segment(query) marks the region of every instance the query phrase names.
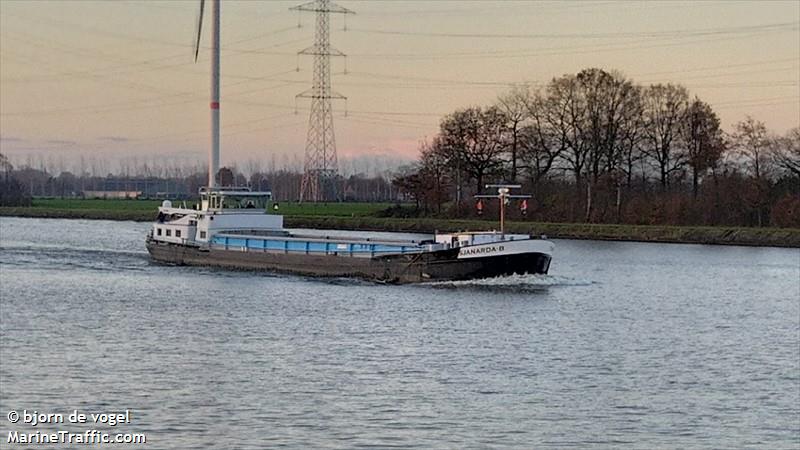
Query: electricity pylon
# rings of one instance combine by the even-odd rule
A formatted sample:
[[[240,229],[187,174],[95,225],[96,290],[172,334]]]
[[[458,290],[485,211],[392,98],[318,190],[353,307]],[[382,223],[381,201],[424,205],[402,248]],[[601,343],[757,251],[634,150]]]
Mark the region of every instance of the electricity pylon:
[[[332,91],[330,75],[330,56],[346,56],[341,52],[330,46],[329,13],[355,14],[351,11],[327,0],[315,0],[292,8],[290,10],[316,12],[316,28],[314,45],[299,52],[298,55],[314,55],[314,63],[313,84],[312,88],[297,95],[296,98],[311,98],[311,105],[305,153],[304,173],[300,193],[300,201],[326,201],[339,199],[336,187],[336,178],[338,174],[338,168],[331,102],[332,99],[346,99],[346,97]]]

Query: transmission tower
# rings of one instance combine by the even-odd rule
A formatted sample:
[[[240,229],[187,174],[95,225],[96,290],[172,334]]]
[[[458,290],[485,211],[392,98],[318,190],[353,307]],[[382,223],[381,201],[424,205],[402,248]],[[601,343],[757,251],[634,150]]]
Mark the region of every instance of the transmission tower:
[[[311,104],[305,152],[304,172],[300,193],[300,201],[327,201],[339,199],[336,187],[336,178],[338,174],[338,166],[331,103],[332,99],[346,99],[346,97],[332,91],[330,75],[330,56],[346,56],[341,52],[331,47],[330,40],[329,13],[355,14],[351,11],[327,0],[315,0],[292,8],[290,10],[316,12],[316,28],[314,45],[299,52],[298,55],[314,55],[313,87],[297,95],[296,98],[311,98]]]

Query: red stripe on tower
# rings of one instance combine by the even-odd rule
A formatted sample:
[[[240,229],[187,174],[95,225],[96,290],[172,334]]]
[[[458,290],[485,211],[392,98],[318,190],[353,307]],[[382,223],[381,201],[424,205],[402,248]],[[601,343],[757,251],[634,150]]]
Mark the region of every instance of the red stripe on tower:
[[[210,105],[211,109],[219,109],[219,102],[211,102]]]

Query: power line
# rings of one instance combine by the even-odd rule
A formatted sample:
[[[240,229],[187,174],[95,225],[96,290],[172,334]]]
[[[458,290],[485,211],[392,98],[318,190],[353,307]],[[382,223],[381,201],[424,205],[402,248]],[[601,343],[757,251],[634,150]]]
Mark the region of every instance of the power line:
[[[562,56],[572,54],[592,54],[601,52],[606,53],[634,50],[683,46],[696,44],[705,45],[715,42],[746,39],[759,35],[772,33],[772,30],[767,30],[738,35],[710,38],[705,37],[692,39],[684,37],[677,37],[661,38],[648,40],[646,44],[641,44],[641,39],[632,39],[627,42],[618,42],[588,45],[547,47],[541,48],[522,50],[452,53],[454,52],[427,54],[400,54],[382,53],[354,54],[352,57],[370,59],[442,60],[498,59],[505,59],[524,58],[540,56]]]
[[[719,106],[714,106],[715,109],[720,110],[731,109],[739,107],[745,106],[749,108],[755,107],[772,106],[776,106],[780,105],[789,104],[797,105],[799,97],[795,97],[788,100],[767,102],[759,103],[752,103],[744,105],[736,105],[732,104]]]
[[[156,108],[190,103],[206,99],[201,94],[195,91],[188,91],[143,99],[99,105],[86,105],[74,107],[54,108],[30,111],[2,112],[0,116],[52,115],[52,114],[75,113],[94,114]],[[227,93],[225,97],[244,94],[283,86],[287,84],[253,90]],[[294,71],[288,70],[256,78],[258,80],[264,80],[277,75],[282,75]],[[223,88],[248,83],[255,80],[245,80],[233,83],[223,84]],[[188,96],[193,97],[189,99],[164,103],[164,99],[178,98]],[[137,89],[146,88],[150,90],[158,90],[155,86],[137,85]]]
[[[795,87],[800,86],[800,81],[790,80],[779,80],[781,81],[767,82],[753,82],[731,83],[724,83],[690,84],[686,85],[687,88],[723,89],[730,88],[734,88],[738,89],[744,87],[769,88],[774,88]]]
[[[443,83],[450,84],[454,83],[470,85],[511,86],[518,84],[524,84],[528,82],[521,83],[507,82],[483,81],[473,81],[453,80],[406,76],[398,75],[391,75],[368,72],[352,71],[347,74],[356,77],[380,78],[387,79],[403,80],[419,82],[424,82]]]
[[[793,96],[789,97],[785,96],[780,97],[762,98],[750,99],[738,100],[722,102],[718,102],[713,105],[717,106],[744,105],[755,102],[757,103],[762,102],[782,101],[786,101],[800,99],[800,96]]]
[[[766,70],[762,69],[756,70],[749,70],[730,73],[707,74],[694,76],[682,77],[682,80],[688,80],[703,79],[736,76],[744,74],[763,74],[780,72],[793,71],[797,72],[800,67],[800,65],[793,65],[792,67],[771,69]],[[643,83],[654,83],[654,81],[646,79],[639,81]]]
[[[641,73],[636,74],[635,76],[642,76],[655,75],[668,74],[692,72],[711,70],[732,68],[756,66],[756,65],[761,66],[768,64],[788,62],[800,62],[800,58],[796,57],[784,58],[779,59],[755,61],[746,63],[729,64],[714,66],[699,67],[699,68],[684,69],[677,71],[664,71]]]
[[[428,16],[441,14],[450,16],[457,15],[495,12],[499,10],[518,8],[521,6],[527,7],[532,5],[536,6],[535,11],[531,12],[539,13],[543,11],[561,11],[579,9],[592,9],[598,7],[602,7],[629,3],[624,1],[603,1],[581,2],[566,3],[560,2],[556,5],[546,6],[545,2],[535,1],[507,1],[504,5],[488,7],[470,8],[461,7],[457,8],[395,11],[368,11],[362,14],[368,16],[388,16],[395,17],[399,16],[418,15]]]
[[[782,22],[757,25],[696,29],[632,32],[584,33],[542,33],[520,34],[490,34],[468,33],[422,32],[398,30],[364,29],[352,28],[351,31],[361,33],[406,36],[441,37],[453,38],[522,39],[598,39],[628,37],[633,38],[684,37],[693,37],[743,33],[768,30],[797,30],[800,22]]]

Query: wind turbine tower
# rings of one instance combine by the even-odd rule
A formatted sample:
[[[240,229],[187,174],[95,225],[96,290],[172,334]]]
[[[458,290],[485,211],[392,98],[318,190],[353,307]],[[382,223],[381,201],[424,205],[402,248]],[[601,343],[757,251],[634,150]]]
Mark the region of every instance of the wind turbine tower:
[[[211,142],[209,153],[208,187],[213,188],[217,186],[216,178],[219,171],[220,151],[220,51],[220,0],[211,0],[212,8],[211,85],[210,99],[211,121]],[[195,45],[195,53],[194,58],[196,63],[198,58],[202,33],[205,0],[200,0],[197,31]]]
[[[314,45],[298,52],[298,55],[314,55],[313,87],[297,95],[296,98],[311,98],[311,104],[305,152],[304,174],[300,192],[300,201],[329,201],[338,199],[336,184],[338,168],[332,111],[332,99],[346,99],[346,97],[332,91],[330,73],[330,56],[346,56],[341,52],[330,46],[330,36],[329,17],[330,13],[347,14],[355,14],[350,10],[342,7],[328,0],[315,0],[289,9],[316,13],[316,28]]]

